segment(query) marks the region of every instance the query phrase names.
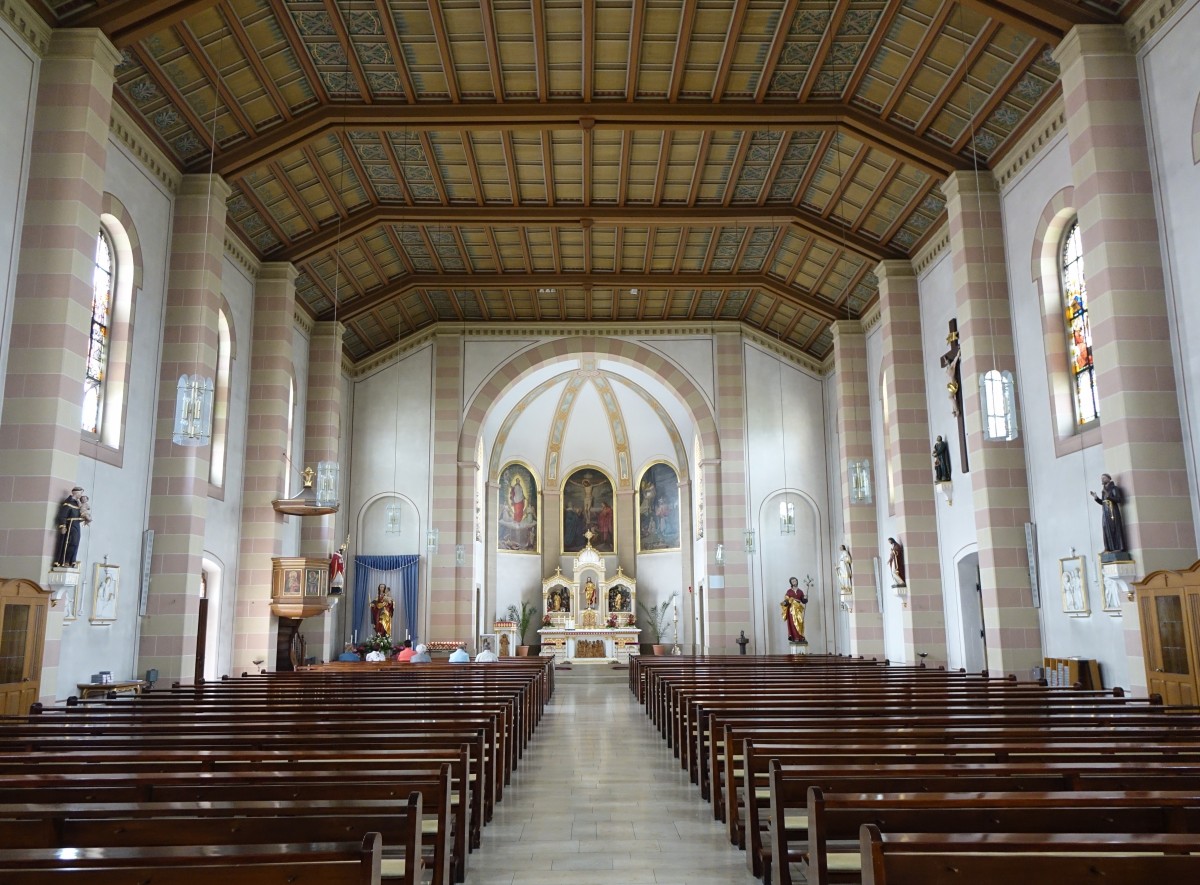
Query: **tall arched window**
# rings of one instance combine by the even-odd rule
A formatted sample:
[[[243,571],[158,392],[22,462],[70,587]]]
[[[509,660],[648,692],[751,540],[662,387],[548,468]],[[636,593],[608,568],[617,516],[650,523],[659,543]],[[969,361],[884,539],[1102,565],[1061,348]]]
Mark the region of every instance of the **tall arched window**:
[[[224,487],[226,460],[230,380],[232,353],[232,337],[228,314],[223,306],[218,312],[218,328],[215,389],[213,411],[212,446],[210,460],[210,483],[216,490]]]
[[[110,334],[114,293],[116,289],[116,268],[113,245],[106,231],[101,227],[97,240],[93,272],[93,293],[88,352],[85,373],[81,429],[86,433],[97,436],[100,432],[104,406],[105,380],[109,352]]]
[[[1061,285],[1067,342],[1067,349],[1075,410],[1076,426],[1087,426],[1099,418],[1098,398],[1096,388],[1092,340],[1088,311],[1087,296],[1079,222],[1075,220],[1070,225],[1062,241],[1061,256]]]

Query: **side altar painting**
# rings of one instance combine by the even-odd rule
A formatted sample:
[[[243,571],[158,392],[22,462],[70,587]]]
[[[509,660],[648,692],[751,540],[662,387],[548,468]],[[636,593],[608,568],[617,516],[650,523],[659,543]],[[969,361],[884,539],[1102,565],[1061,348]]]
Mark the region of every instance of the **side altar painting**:
[[[498,520],[498,551],[537,553],[539,545],[538,496],[537,481],[526,466],[516,462],[508,464],[500,473],[497,508]]]
[[[638,488],[639,552],[678,550],[680,545],[678,475],[669,464],[657,463],[650,466],[642,475]]]
[[[564,483],[562,495],[563,521],[563,553],[573,553],[582,551],[588,543],[587,532],[592,531],[591,544],[600,553],[615,553],[614,538],[614,498],[612,481],[598,468],[582,468],[572,473]]]

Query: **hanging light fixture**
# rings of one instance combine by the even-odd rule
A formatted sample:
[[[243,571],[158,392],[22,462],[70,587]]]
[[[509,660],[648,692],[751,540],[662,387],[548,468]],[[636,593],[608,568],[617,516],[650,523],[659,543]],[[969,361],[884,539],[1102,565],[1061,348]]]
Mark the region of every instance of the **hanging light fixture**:
[[[395,444],[392,491],[393,499],[385,508],[385,534],[400,535],[403,505],[399,498],[397,477],[398,473],[401,399],[401,385],[396,383],[397,400],[394,419],[395,437]],[[408,139],[408,131],[405,127],[403,139],[403,155],[401,159],[401,168],[402,186],[407,187]],[[397,309],[397,346],[402,333],[403,314]],[[399,354],[397,350],[397,367],[399,364]]]
[[[850,503],[855,504],[872,504],[872,491],[871,468],[869,459],[863,458],[861,459],[848,459],[847,464],[847,469]]]
[[[756,542],[755,531],[752,529],[746,529],[744,532],[744,551],[748,554],[753,554],[755,551],[755,540]]]
[[[781,420],[781,429],[780,440],[783,475],[783,499],[780,503],[779,519],[781,535],[795,534],[796,529],[794,504],[790,501],[787,474],[787,442],[786,437],[787,423],[784,417],[782,382],[783,363],[779,363],[778,387],[779,399],[779,413]]]

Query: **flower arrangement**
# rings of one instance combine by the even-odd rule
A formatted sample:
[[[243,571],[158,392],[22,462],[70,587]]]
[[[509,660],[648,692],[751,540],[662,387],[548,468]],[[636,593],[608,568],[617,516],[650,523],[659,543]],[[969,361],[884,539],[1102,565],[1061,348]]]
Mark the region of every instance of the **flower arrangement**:
[[[358,649],[360,654],[365,654],[371,652],[380,652],[387,656],[391,656],[394,652],[392,644],[391,637],[385,634],[375,634],[367,639]]]
[[[616,629],[618,626],[617,618],[615,614],[610,614],[607,620],[607,627],[610,629]]]
[[[551,616],[548,612],[543,616],[542,623],[543,628],[551,627],[553,624]]]

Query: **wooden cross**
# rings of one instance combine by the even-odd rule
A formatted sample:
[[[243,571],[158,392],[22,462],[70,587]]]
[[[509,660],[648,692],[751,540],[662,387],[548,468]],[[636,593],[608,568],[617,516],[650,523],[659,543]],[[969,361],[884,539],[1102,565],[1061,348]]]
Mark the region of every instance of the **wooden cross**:
[[[969,472],[967,448],[967,439],[964,416],[960,364],[962,357],[956,318],[951,318],[948,324],[948,334],[945,339],[950,348],[940,359],[940,365],[945,371],[947,380],[946,388],[952,404],[952,412],[956,418],[959,444],[961,471],[965,473]]]

